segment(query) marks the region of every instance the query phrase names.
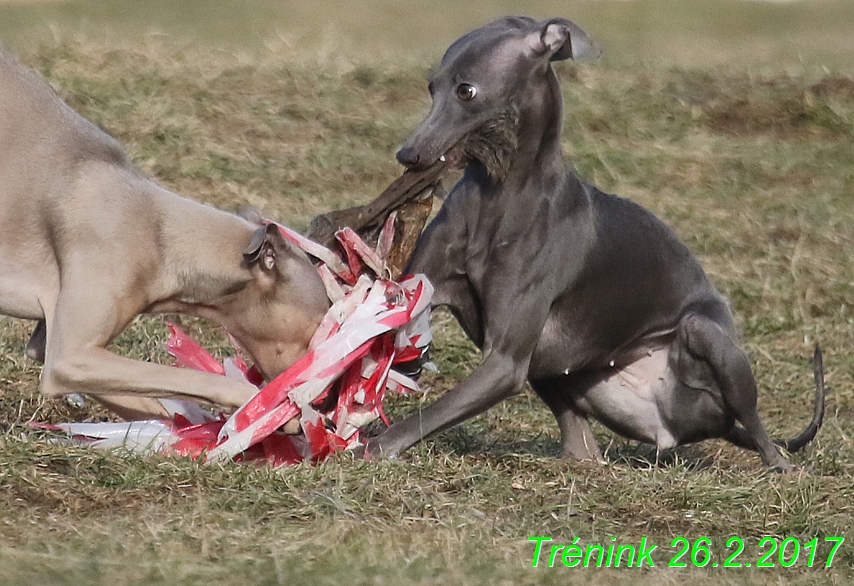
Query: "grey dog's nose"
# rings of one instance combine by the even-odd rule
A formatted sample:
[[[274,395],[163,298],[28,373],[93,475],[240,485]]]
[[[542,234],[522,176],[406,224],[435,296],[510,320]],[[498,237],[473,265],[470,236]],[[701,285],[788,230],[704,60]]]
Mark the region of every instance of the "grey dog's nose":
[[[403,147],[397,152],[396,157],[399,163],[407,167],[414,167],[420,162],[420,156],[413,147]]]

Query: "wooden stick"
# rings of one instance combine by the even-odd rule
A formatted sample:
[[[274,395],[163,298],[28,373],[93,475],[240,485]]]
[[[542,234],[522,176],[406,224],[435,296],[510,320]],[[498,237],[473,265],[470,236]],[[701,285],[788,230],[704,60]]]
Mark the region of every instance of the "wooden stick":
[[[391,212],[398,210],[398,217],[395,238],[389,260],[392,279],[399,277],[414,249],[418,238],[432,209],[432,194],[439,182],[449,170],[447,161],[439,161],[423,171],[406,171],[370,203],[319,215],[312,220],[307,236],[325,246],[332,248],[336,246],[335,232],[347,225],[361,235],[367,242],[374,243],[383,224]]]

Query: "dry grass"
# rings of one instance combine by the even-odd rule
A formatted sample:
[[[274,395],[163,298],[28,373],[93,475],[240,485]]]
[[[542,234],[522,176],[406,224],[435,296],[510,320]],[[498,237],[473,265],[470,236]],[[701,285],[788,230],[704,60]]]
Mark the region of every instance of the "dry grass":
[[[666,61],[614,57],[602,64],[560,67],[566,101],[565,148],[581,174],[603,188],[633,198],[662,216],[701,258],[714,280],[732,301],[760,386],[760,413],[775,435],[794,435],[810,414],[811,376],[808,361],[814,341],[825,347],[830,393],[825,426],[815,443],[792,459],[808,470],[788,477],[766,473],[757,456],[714,441],[669,452],[654,466],[655,452],[596,429],[611,462],[603,468],[556,460],[558,434],[552,416],[532,394],[522,395],[412,451],[398,462],[355,462],[345,455],[323,464],[274,470],[241,465],[205,466],[186,460],[99,453],[51,445],[27,428],[28,419],[61,420],[104,417],[100,410],[37,398],[38,369],[22,357],[29,326],[13,319],[0,323],[0,566],[0,584],[199,584],[219,580],[250,584],[310,583],[545,584],[578,581],[603,584],[842,584],[854,577],[854,551],[846,541],[829,570],[692,568],[648,571],[531,568],[529,535],[550,535],[562,543],[577,535],[583,543],[634,542],[644,535],[659,544],[657,562],[668,559],[673,536],[711,536],[720,555],[725,537],[739,534],[748,543],[742,562],[757,559],[759,537],[846,535],[854,521],[854,358],[854,263],[854,70],[825,59],[843,46],[833,31],[850,28],[834,2],[814,2],[812,19],[837,18],[800,62],[764,47],[738,63],[708,63],[686,55]],[[121,42],[58,30],[55,39],[40,44],[12,35],[26,62],[42,72],[72,105],[120,138],[140,167],[177,191],[228,209],[250,203],[301,229],[314,214],[372,198],[398,174],[393,151],[426,109],[423,75],[441,48],[477,16],[477,8],[456,2],[428,39],[412,32],[414,60],[398,63],[359,49],[341,59],[340,47],[369,46],[378,39],[358,40],[383,3],[369,3],[341,22],[343,43],[312,55],[279,39],[257,49],[238,21],[231,42],[247,51],[215,51],[201,33],[189,45],[173,38],[130,36]],[[425,380],[434,395],[450,388],[477,364],[478,356],[447,314],[437,314],[435,355],[444,373]],[[117,351],[139,358],[162,360],[163,321],[146,316],[116,342]],[[757,42],[751,31],[783,29],[787,6],[761,9],[752,4],[739,14],[766,16],[729,43],[717,22],[708,37],[725,53]],[[663,9],[650,3],[578,3],[611,38],[625,29],[624,20],[646,5],[651,19]],[[292,20],[274,20],[270,26],[318,26],[307,5],[298,6]],[[225,347],[217,329],[187,319],[183,323],[219,349]],[[389,410],[394,419],[419,409],[420,398],[394,399]],[[399,13],[377,17],[392,39],[403,36]],[[92,10],[91,28],[108,12],[130,4],[110,1]],[[681,41],[672,23],[665,23],[664,46]],[[575,13],[543,2],[537,12]],[[693,13],[698,19],[712,9],[704,3]],[[12,26],[1,9],[0,30]],[[490,11],[518,10],[495,2]]]
[[[35,47],[38,43],[69,37],[113,45],[134,46],[163,37],[203,44],[213,53],[235,53],[245,58],[284,52],[291,55],[309,56],[342,67],[357,61],[389,61],[410,66],[424,66],[428,59],[436,59],[453,39],[490,19],[507,14],[524,13],[543,18],[562,14],[577,20],[606,47],[608,61],[688,65],[699,64],[746,64],[778,68],[781,63],[797,64],[803,59],[845,66],[854,50],[854,38],[850,33],[850,4],[845,0],[812,0],[778,3],[741,0],[530,0],[524,3],[508,0],[406,2],[399,0],[359,0],[357,8],[348,0],[326,0],[322,3],[305,0],[208,0],[204,2],[176,2],[172,0],[66,0],[41,4],[4,6],[0,36],[19,46]]]

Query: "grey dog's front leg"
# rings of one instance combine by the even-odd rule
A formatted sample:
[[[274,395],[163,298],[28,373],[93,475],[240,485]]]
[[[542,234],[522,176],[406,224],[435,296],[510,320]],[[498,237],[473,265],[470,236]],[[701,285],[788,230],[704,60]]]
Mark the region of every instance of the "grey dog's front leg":
[[[383,433],[369,441],[366,451],[369,455],[393,458],[416,443],[423,438],[442,431],[456,424],[485,411],[502,400],[521,391],[524,384],[528,363],[521,363],[492,351],[473,373],[453,389],[415,415],[393,425]]]

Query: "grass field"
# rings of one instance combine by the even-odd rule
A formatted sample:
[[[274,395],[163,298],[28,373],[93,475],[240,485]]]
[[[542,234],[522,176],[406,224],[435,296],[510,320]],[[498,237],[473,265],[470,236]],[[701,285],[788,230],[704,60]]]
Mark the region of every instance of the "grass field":
[[[180,193],[232,210],[249,203],[302,230],[315,214],[371,199],[400,173],[393,152],[428,108],[424,77],[447,45],[465,31],[506,12],[569,16],[602,41],[607,55],[600,63],[558,66],[565,97],[564,148],[584,178],[649,207],[672,226],[702,261],[719,289],[730,299],[760,386],[760,415],[774,436],[794,436],[809,420],[812,389],[810,358],[814,342],[823,346],[830,392],[824,428],[808,450],[791,458],[806,469],[785,477],[765,471],[757,456],[714,440],[668,452],[653,466],[654,451],[595,428],[611,462],[605,466],[579,465],[558,460],[558,430],[548,410],[529,392],[414,449],[395,462],[359,462],[344,454],[320,465],[275,469],[242,465],[205,466],[182,459],[95,452],[52,445],[29,430],[26,422],[101,418],[104,412],[37,397],[38,367],[22,357],[31,324],[0,317],[0,584],[298,584],[698,584],[848,584],[854,577],[854,199],[854,17],[848,0],[787,2],[710,1],[462,2],[295,2],[210,0],[202,3],[104,1],[35,2],[0,0],[0,37],[46,78],[70,104],[118,138],[143,170]],[[656,543],[655,569],[606,569],[530,566],[534,547],[528,536],[550,536],[558,543]],[[447,313],[436,313],[434,355],[443,373],[424,378],[428,402],[464,377],[479,359]],[[704,567],[666,568],[676,536],[711,538],[714,561],[723,564],[730,535],[744,539],[743,568]],[[792,567],[756,568],[762,536],[820,542],[814,569],[807,568],[805,551]],[[119,353],[163,362],[164,319],[145,316],[114,344]],[[218,329],[182,317],[182,323],[221,352],[225,343]],[[392,419],[418,411],[421,398],[391,400]],[[826,536],[847,537],[828,569]]]

